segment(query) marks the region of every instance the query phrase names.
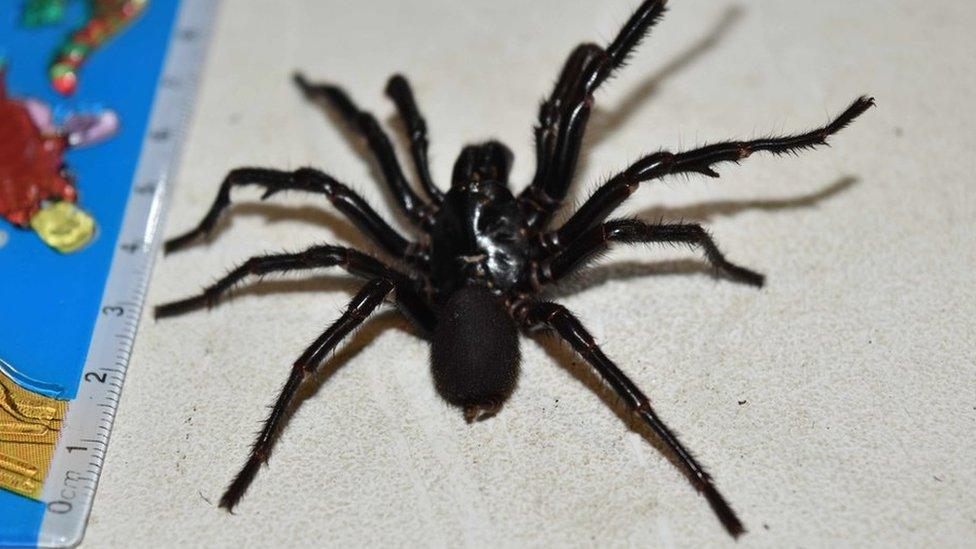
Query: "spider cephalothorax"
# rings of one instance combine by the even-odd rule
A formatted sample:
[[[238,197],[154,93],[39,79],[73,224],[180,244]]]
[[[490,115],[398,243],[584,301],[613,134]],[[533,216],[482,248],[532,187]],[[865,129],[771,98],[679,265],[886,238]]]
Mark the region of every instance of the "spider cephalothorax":
[[[468,422],[495,414],[516,386],[519,359],[518,330],[551,329],[571,345],[663,443],[695,487],[706,498],[730,534],[737,536],[745,530],[706,472],[655,413],[648,398],[597,346],[593,338],[568,309],[541,297],[542,289],[574,272],[589,259],[614,243],[681,243],[700,248],[709,262],[726,278],[761,287],[764,276],[727,261],[706,231],[695,223],[647,223],[632,219],[606,220],[642,183],[674,174],[696,173],[718,178],[714,164],[741,161],[755,152],[788,153],[816,147],[872,106],[873,100],[862,96],[828,125],[797,135],[718,143],[681,153],[662,151],[646,156],[606,182],[561,226],[551,227],[552,218],[570,189],[595,91],[622,63],[664,11],[665,0],[646,0],[607,47],[583,43],[569,57],[550,96],[542,104],[535,133],[537,164],[534,180],[516,196],[507,181],[513,158],[509,149],[495,140],[464,148],[455,165],[450,189],[446,194],[432,182],[427,161],[427,130],[405,77],[393,76],[386,90],[405,123],[424,197],[419,196],[406,180],[389,139],[371,114],[362,112],[338,86],[311,84],[299,74],[294,79],[307,98],[324,101],[366,138],[388,187],[423,238],[412,243],[389,225],[364,200],[329,175],[311,168],[289,171],[255,168],[237,168],[225,178],[214,205],[195,229],[166,243],[171,252],[210,232],[236,186],[255,185],[265,188],[264,198],[288,189],[322,194],[389,255],[406,267],[401,271],[352,248],[329,245],[314,246],[306,251],[253,257],[200,295],[157,307],[157,318],[215,304],[222,294],[247,277],[285,271],[337,266],[369,281],[353,299],[347,311],[299,357],[245,465],[221,499],[221,505],[230,510],[246,491],[261,464],[266,462],[285,415],[300,385],[313,373],[331,350],[385,300],[390,298],[431,343],[432,372],[438,391],[449,402],[463,409]]]

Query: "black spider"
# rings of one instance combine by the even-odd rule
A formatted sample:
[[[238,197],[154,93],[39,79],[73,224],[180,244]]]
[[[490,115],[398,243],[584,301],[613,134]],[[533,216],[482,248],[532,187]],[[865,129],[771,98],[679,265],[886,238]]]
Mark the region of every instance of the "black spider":
[[[422,241],[409,241],[388,224],[363,199],[333,177],[312,168],[284,171],[256,168],[234,169],[224,180],[213,206],[195,229],[166,243],[166,252],[173,251],[210,232],[222,211],[229,205],[232,187],[257,184],[265,189],[262,200],[287,189],[323,194],[362,231],[405,268],[399,270],[357,250],[324,244],[299,252],[253,257],[195,297],[156,307],[156,317],[167,317],[214,304],[222,294],[250,275],[337,266],[367,280],[344,314],[300,355],[245,464],[219,502],[228,511],[236,505],[269,455],[297,389],[346,335],[356,328],[387,298],[431,341],[431,366],[437,390],[448,402],[463,409],[468,422],[494,415],[515,388],[519,362],[518,330],[552,329],[568,342],[671,451],[694,487],[703,494],[729,533],[737,537],[745,529],[698,462],[654,412],[648,398],[598,347],[591,335],[567,308],[539,297],[541,289],[568,276],[613,243],[681,243],[702,248],[708,261],[726,277],[758,287],[763,285],[764,276],[727,260],[701,225],[681,223],[651,224],[633,219],[606,219],[644,182],[683,172],[718,177],[712,166],[721,162],[738,162],[755,152],[793,153],[820,145],[873,105],[873,98],[861,97],[827,126],[797,135],[718,143],[682,153],[662,151],[646,156],[605,183],[559,228],[549,227],[571,184],[595,91],[620,66],[665,10],[666,0],[646,0],[609,45],[581,44],[571,53],[549,98],[542,103],[535,135],[537,166],[533,182],[516,197],[507,184],[513,154],[497,140],[464,147],[454,166],[450,191],[443,193],[431,179],[427,157],[427,130],[406,78],[393,75],[386,88],[408,130],[412,156],[426,197],[422,198],[411,187],[399,165],[391,142],[372,115],[360,110],[340,87],[310,83],[298,73],[294,80],[309,100],[324,100],[364,136],[381,169],[385,182],[410,220],[426,235]]]

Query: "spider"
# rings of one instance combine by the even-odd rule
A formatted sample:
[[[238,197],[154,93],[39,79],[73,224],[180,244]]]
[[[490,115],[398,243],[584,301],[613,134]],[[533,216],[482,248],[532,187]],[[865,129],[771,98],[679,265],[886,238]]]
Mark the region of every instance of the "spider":
[[[396,268],[349,246],[317,245],[300,252],[254,256],[195,296],[156,307],[157,319],[215,305],[223,294],[248,277],[297,270],[338,267],[367,281],[339,318],[306,349],[296,361],[244,465],[220,499],[220,506],[231,511],[251,484],[260,466],[266,463],[300,386],[312,376],[328,354],[386,300],[391,300],[431,344],[431,370],[436,389],[447,402],[461,409],[468,423],[493,416],[513,392],[519,372],[519,331],[552,330],[573,348],[661,442],[734,538],[746,530],[709,475],[656,413],[646,395],[603,351],[571,311],[541,296],[546,286],[561,281],[614,244],[679,243],[698,248],[719,273],[732,280],[761,288],[765,276],[728,261],[703,226],[687,223],[647,223],[636,219],[607,219],[642,183],[681,173],[719,177],[712,167],[721,162],[738,162],[759,151],[782,155],[816,147],[874,105],[874,99],[862,96],[824,127],[789,136],[722,142],[683,152],[660,151],[644,157],[603,184],[563,225],[554,228],[552,221],[571,186],[595,92],[618,69],[665,11],[666,0],[645,0],[607,47],[585,42],[571,52],[550,95],[542,102],[534,132],[536,169],[532,182],[516,196],[508,182],[514,154],[502,143],[492,140],[464,147],[454,165],[450,190],[443,192],[433,181],[429,169],[427,128],[407,79],[394,74],[385,90],[404,122],[423,197],[414,190],[401,169],[391,142],[372,114],[361,110],[343,90],[333,85],[313,83],[297,72],[293,79],[307,100],[325,103],[366,140],[387,185],[405,214],[424,238],[410,241],[382,219],[366,201],[332,176],[310,167],[290,171],[239,167],[225,177],[213,205],[195,229],[166,242],[165,252],[176,251],[210,232],[229,203],[232,188],[254,184],[264,189],[262,200],[288,189],[322,194],[400,266]]]

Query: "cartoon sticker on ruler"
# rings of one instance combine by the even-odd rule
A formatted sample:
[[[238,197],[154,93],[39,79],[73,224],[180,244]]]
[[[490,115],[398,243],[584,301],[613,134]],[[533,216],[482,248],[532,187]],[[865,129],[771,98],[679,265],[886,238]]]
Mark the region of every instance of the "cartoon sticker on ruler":
[[[117,116],[111,111],[89,114],[70,114],[60,127],[55,123],[51,110],[45,103],[32,99],[19,99],[8,96],[4,76],[4,68],[0,64],[0,215],[15,226],[23,229],[32,228],[51,247],[63,253],[75,252],[91,240],[95,229],[94,220],[75,204],[79,194],[74,179],[64,163],[63,153],[70,148],[91,144],[108,138],[116,132],[119,125]]]
[[[125,28],[129,23],[143,11],[149,0],[87,0],[88,16],[84,24],[70,35],[58,51],[49,68],[49,76],[53,87],[62,95],[71,95],[77,89],[79,76],[78,72],[81,66],[98,47]],[[68,0],[27,0],[25,7],[23,21],[25,26],[32,27],[47,25],[61,21]]]
[[[45,396],[25,389],[21,385],[30,385],[31,381],[24,379],[0,359],[0,487],[33,499],[39,498],[67,408],[67,401]]]

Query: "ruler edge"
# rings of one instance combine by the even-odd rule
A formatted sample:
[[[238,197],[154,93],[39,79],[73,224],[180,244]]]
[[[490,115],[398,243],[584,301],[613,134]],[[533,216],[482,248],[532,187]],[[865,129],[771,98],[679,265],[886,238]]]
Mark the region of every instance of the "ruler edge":
[[[99,303],[100,308],[105,305],[113,277],[122,276],[122,271],[128,267],[121,258],[118,245],[131,218],[135,214],[133,203],[138,199],[134,190],[146,162],[146,149],[150,147],[148,138],[160,110],[162,83],[179,57],[173,52],[180,47],[176,36],[188,21],[206,21],[206,28],[198,29],[200,37],[193,49],[199,59],[188,73],[190,78],[181,91],[176,109],[179,115],[171,140],[171,155],[161,166],[164,170],[151,200],[143,233],[142,259],[134,266],[141,268],[131,289],[139,300],[133,309],[131,334],[116,347],[126,354],[125,364],[117,379],[123,385],[129,367],[136,333],[142,316],[151,273],[161,245],[160,233],[169,205],[174,177],[180,165],[207,62],[221,4],[221,0],[179,0],[179,5],[170,31],[171,36],[158,78],[137,164],[132,176],[129,193],[104,288]],[[69,443],[63,435],[72,427],[72,402],[80,399],[82,392],[80,388],[69,405],[53,458],[48,469],[40,503],[46,506],[35,543],[36,547],[56,548],[75,547],[84,540],[102,470],[100,464],[88,492],[79,503],[83,510],[83,515],[72,532],[54,531],[49,522],[52,513],[47,507],[54,489],[52,473],[68,472],[67,464],[61,463],[65,444]],[[96,334],[100,327],[108,330],[109,319],[99,315],[92,331],[93,336],[83,367],[79,373],[79,382],[91,366]],[[101,452],[103,460],[109,444],[118,406],[117,402],[108,420],[109,424]],[[121,396],[121,384],[118,389]]]

